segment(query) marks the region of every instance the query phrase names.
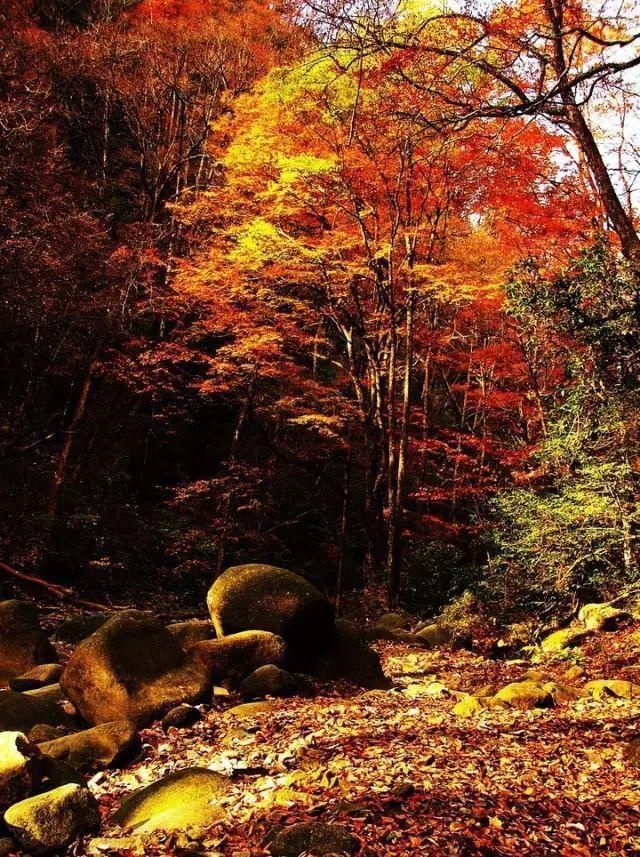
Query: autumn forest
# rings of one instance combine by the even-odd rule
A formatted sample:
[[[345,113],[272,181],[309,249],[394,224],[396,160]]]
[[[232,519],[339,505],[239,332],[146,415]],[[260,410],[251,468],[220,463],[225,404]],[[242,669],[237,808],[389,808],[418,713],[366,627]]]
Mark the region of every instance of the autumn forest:
[[[640,542],[640,5],[634,0],[3,0],[0,9],[0,602],[0,853],[281,855],[615,855],[640,853],[640,735]],[[47,825],[29,804],[46,799]]]

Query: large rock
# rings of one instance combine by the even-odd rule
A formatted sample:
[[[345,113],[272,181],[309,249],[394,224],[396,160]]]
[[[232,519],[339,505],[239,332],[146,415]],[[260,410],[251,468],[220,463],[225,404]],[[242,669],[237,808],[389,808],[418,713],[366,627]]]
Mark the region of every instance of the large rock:
[[[447,645],[453,641],[453,631],[448,627],[435,622],[424,626],[415,632],[415,635],[422,643],[430,648],[436,648]]]
[[[360,849],[359,841],[349,831],[345,826],[312,821],[298,823],[287,827],[271,836],[268,845],[269,853],[274,857],[300,857],[300,855],[312,854],[316,857],[326,857],[330,855],[353,855]]]
[[[70,719],[55,703],[29,694],[6,690],[0,692],[0,731],[7,730],[27,733],[37,724],[46,724],[52,726],[70,726]]]
[[[609,697],[630,700],[640,698],[640,686],[625,680],[594,680],[588,682],[585,686],[585,692],[590,694],[596,699],[605,699]]]
[[[492,696],[486,696],[470,695],[463,698],[457,702],[452,711],[455,716],[462,717],[471,717],[479,714],[487,710],[502,708],[507,707],[505,702]]]
[[[543,639],[541,643],[542,651],[549,654],[560,653],[568,649],[581,645],[593,633],[583,628],[567,627],[553,632]]]
[[[184,703],[169,710],[162,720],[162,728],[166,731],[170,728],[183,729],[191,727],[196,723],[202,720],[202,713],[195,707]]]
[[[60,850],[70,845],[79,834],[98,831],[99,823],[99,815],[97,802],[87,788],[74,784],[69,784],[27,799],[13,805],[5,814],[5,821],[11,832],[23,849],[32,854],[40,854]]]
[[[379,656],[367,643],[363,632],[354,624],[345,620],[337,620],[329,644],[313,664],[311,671],[317,677],[324,680],[344,679],[367,689],[384,689],[390,687],[390,682],[383,672]]]
[[[518,708],[522,710],[530,710],[534,708],[546,708],[553,707],[555,703],[552,694],[542,686],[535,682],[531,681],[513,682],[499,690],[495,698],[512,707]]]
[[[168,625],[167,629],[185,652],[189,651],[195,644],[202,641],[211,639],[215,637],[215,629],[210,620],[202,620],[195,619]]]
[[[72,614],[60,623],[53,636],[54,640],[72,644],[76,644],[89,637],[114,616],[127,616],[141,620],[154,618],[154,614],[148,611],[137,610],[133,609],[115,612],[105,612],[86,614]]]
[[[244,698],[249,700],[268,696],[279,697],[288,697],[294,695],[297,689],[297,682],[291,674],[275,665],[269,664],[259,668],[244,679],[240,685],[239,691]]]
[[[614,607],[606,603],[593,603],[584,605],[580,610],[578,617],[588,631],[611,631],[616,630],[619,626],[632,619],[631,613]]]
[[[36,765],[34,758],[37,752],[22,732],[0,732],[0,811],[7,809],[10,805],[31,795],[36,779]]]
[[[138,833],[178,830],[184,832],[206,828],[221,818],[223,812],[215,802],[229,792],[230,782],[228,778],[204,768],[189,768],[170,774],[125,798],[111,820],[123,828]]]
[[[220,639],[200,641],[192,646],[191,653],[193,658],[205,665],[213,681],[226,680],[238,682],[257,669],[268,664],[283,666],[287,663],[287,647],[282,637],[267,631],[243,631]]]
[[[395,630],[408,630],[408,623],[404,616],[395,612],[390,612],[382,615],[376,620],[374,627],[378,629]]]
[[[277,634],[290,644],[294,655],[302,660],[321,651],[331,636],[334,622],[334,611],[327,599],[312,585],[302,577],[288,570],[260,564],[250,564],[228,568],[214,583],[208,593],[207,602],[211,617],[219,637],[248,630],[264,630]]]
[[[98,769],[119,766],[134,756],[139,750],[141,746],[140,738],[135,728],[127,721],[117,721],[99,725],[90,729],[38,744],[41,754],[67,763],[75,769]]]
[[[0,601],[0,685],[6,684],[13,677],[25,673],[37,665],[57,660],[57,656],[44,631],[40,628],[37,610],[30,604],[16,600]]]
[[[94,725],[125,719],[138,724],[146,723],[182,702],[198,702],[205,696],[210,684],[207,669],[200,663],[190,662],[181,648],[164,626],[154,619],[139,619],[125,615],[112,618],[75,649],[63,673],[61,684],[69,698],[88,722]]]
[[[10,679],[9,683],[10,689],[21,692],[38,689],[49,686],[58,682],[63,672],[63,667],[59,664],[56,663],[52,664],[44,664],[37,666],[25,673]]]

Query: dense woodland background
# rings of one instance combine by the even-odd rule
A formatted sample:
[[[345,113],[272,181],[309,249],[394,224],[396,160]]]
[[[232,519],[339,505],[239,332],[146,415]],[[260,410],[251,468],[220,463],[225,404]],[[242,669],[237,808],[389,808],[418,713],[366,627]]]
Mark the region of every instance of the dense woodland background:
[[[468,590],[498,617],[548,616],[615,593],[638,576],[640,254],[633,209],[640,154],[634,142],[638,63],[628,43],[633,8],[617,7],[615,17],[568,0],[446,15],[417,4],[359,10],[282,6],[255,0],[143,0],[36,0],[3,3],[0,12],[0,331],[2,404],[0,410],[0,559],[9,566],[73,587],[82,597],[143,605],[157,597],[200,603],[214,573],[235,562],[264,561],[301,571],[338,599],[373,588],[426,615]]]

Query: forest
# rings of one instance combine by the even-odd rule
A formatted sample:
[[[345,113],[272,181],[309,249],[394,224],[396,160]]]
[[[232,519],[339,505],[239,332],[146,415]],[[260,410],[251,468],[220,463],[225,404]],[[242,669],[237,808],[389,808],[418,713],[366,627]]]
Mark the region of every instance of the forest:
[[[253,856],[620,855],[640,853],[640,239],[640,6],[636,0],[3,0],[0,4],[0,854]]]

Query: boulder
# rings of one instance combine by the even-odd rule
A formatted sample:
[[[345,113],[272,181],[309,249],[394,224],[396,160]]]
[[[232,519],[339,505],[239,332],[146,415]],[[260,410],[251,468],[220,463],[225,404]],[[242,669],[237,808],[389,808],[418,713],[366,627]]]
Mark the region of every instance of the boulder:
[[[388,688],[391,683],[384,674],[378,654],[368,645],[363,632],[353,623],[337,619],[332,637],[325,651],[320,654],[311,668],[312,674],[323,680],[343,679],[370,690]]]
[[[291,674],[275,665],[269,664],[257,669],[243,680],[239,688],[240,694],[246,699],[252,699],[270,696],[277,697],[288,697],[294,695],[297,688],[296,681]]]
[[[61,727],[57,727],[44,724],[37,724],[30,729],[27,736],[30,743],[34,744],[38,744],[54,740],[61,737],[66,734],[65,730]]]
[[[415,636],[426,645],[430,648],[436,648],[447,645],[452,642],[453,634],[450,628],[437,623],[432,623],[415,632]]]
[[[99,823],[99,815],[97,802],[88,789],[79,785],[69,784],[19,802],[10,807],[5,814],[5,821],[10,831],[23,849],[33,854],[41,854],[60,850],[70,845],[79,834],[98,831]]]
[[[203,641],[194,644],[191,650],[192,657],[206,667],[213,681],[226,680],[232,682],[238,682],[257,669],[268,664],[283,666],[287,663],[287,647],[282,637],[267,631],[245,631],[222,638]]]
[[[588,631],[611,631],[616,630],[622,624],[631,620],[633,616],[629,612],[614,607],[606,603],[593,603],[584,605],[579,611],[578,618],[583,624]]]
[[[572,686],[566,684],[550,681],[542,685],[544,691],[550,693],[553,699],[556,704],[563,703],[569,703],[584,697],[586,693]]]
[[[19,851],[19,847],[16,841],[10,837],[0,837],[0,857],[9,857],[9,855],[15,855]]]
[[[25,735],[20,732],[7,731],[0,733],[0,811],[7,809],[10,805],[31,795],[36,781],[36,769],[37,765],[34,759],[37,753],[34,747],[30,745]]]
[[[560,653],[565,650],[571,648],[581,645],[590,636],[592,632],[583,628],[569,627],[551,633],[541,641],[541,645],[542,651],[546,653]]]
[[[300,855],[312,854],[316,857],[328,857],[328,855],[352,855],[357,853],[360,848],[359,840],[345,827],[341,825],[312,821],[294,824],[274,833],[269,837],[268,850],[272,857],[300,857]]]
[[[625,680],[595,680],[588,682],[585,686],[585,691],[590,694],[596,699],[603,699],[609,697],[630,700],[640,698],[640,686]]]
[[[57,760],[47,756],[40,757],[40,781],[38,792],[44,792],[52,790],[64,785],[74,784],[84,786],[86,785],[86,780],[79,772],[63,761]]]
[[[44,664],[37,666],[25,673],[10,679],[9,685],[12,690],[19,691],[26,691],[38,689],[58,683],[63,671],[63,667],[59,664],[56,663],[52,664]]]
[[[119,766],[133,757],[141,749],[141,741],[137,732],[130,722],[121,720],[102,724],[87,730],[57,738],[37,745],[42,754],[69,764],[73,769],[92,770]]]
[[[6,684],[11,678],[29,671],[35,666],[57,660],[57,655],[45,633],[40,627],[38,612],[31,604],[17,600],[0,601],[0,685]]]
[[[334,622],[334,611],[328,600],[311,584],[302,577],[290,571],[263,564],[250,564],[229,568],[214,582],[207,596],[207,603],[214,626],[219,637],[248,630],[260,630],[269,631],[280,636],[291,645],[293,653],[301,662],[322,650],[331,636]]]
[[[215,629],[210,620],[200,620],[195,619],[171,624],[166,626],[167,629],[185,652],[189,651],[195,643],[211,639],[215,637]]]
[[[196,707],[185,703],[171,709],[164,717],[162,721],[162,727],[165,731],[171,728],[176,728],[180,729],[189,728],[202,719],[202,715]]]
[[[29,698],[38,700],[43,703],[53,704],[63,702],[65,699],[64,691],[59,683],[55,683],[50,685],[22,692]]]
[[[408,622],[401,614],[394,612],[390,612],[384,614],[377,619],[374,627],[378,629],[395,630],[408,630]]]
[[[76,648],[65,668],[61,682],[63,689],[85,719],[93,725],[125,719],[137,724],[144,724],[182,702],[196,702],[204,698],[210,685],[208,670],[200,663],[191,663],[176,641],[163,625],[152,619],[139,619],[129,616],[116,616],[108,621],[95,633]]]
[[[493,696],[468,695],[459,700],[454,707],[452,711],[453,714],[460,717],[470,717],[487,710],[498,709],[507,707],[505,702]]]
[[[53,640],[72,644],[76,644],[92,635],[109,620],[117,616],[127,616],[138,619],[154,619],[154,614],[149,611],[135,610],[125,610],[125,611],[84,614],[73,614],[60,623],[53,636]]]
[[[71,726],[71,722],[67,715],[53,702],[23,693],[8,690],[0,691],[0,730],[19,731],[27,733],[37,724],[45,724],[51,726]]]
[[[554,706],[554,700],[552,694],[542,686],[535,682],[531,681],[513,682],[504,687],[497,693],[495,698],[503,702],[512,707],[518,708],[522,710],[530,710],[536,708],[548,708]]]
[[[139,833],[177,830],[184,832],[206,828],[221,818],[222,810],[215,802],[227,794],[230,787],[230,779],[204,768],[189,768],[172,773],[126,797],[111,819],[122,828]]]

